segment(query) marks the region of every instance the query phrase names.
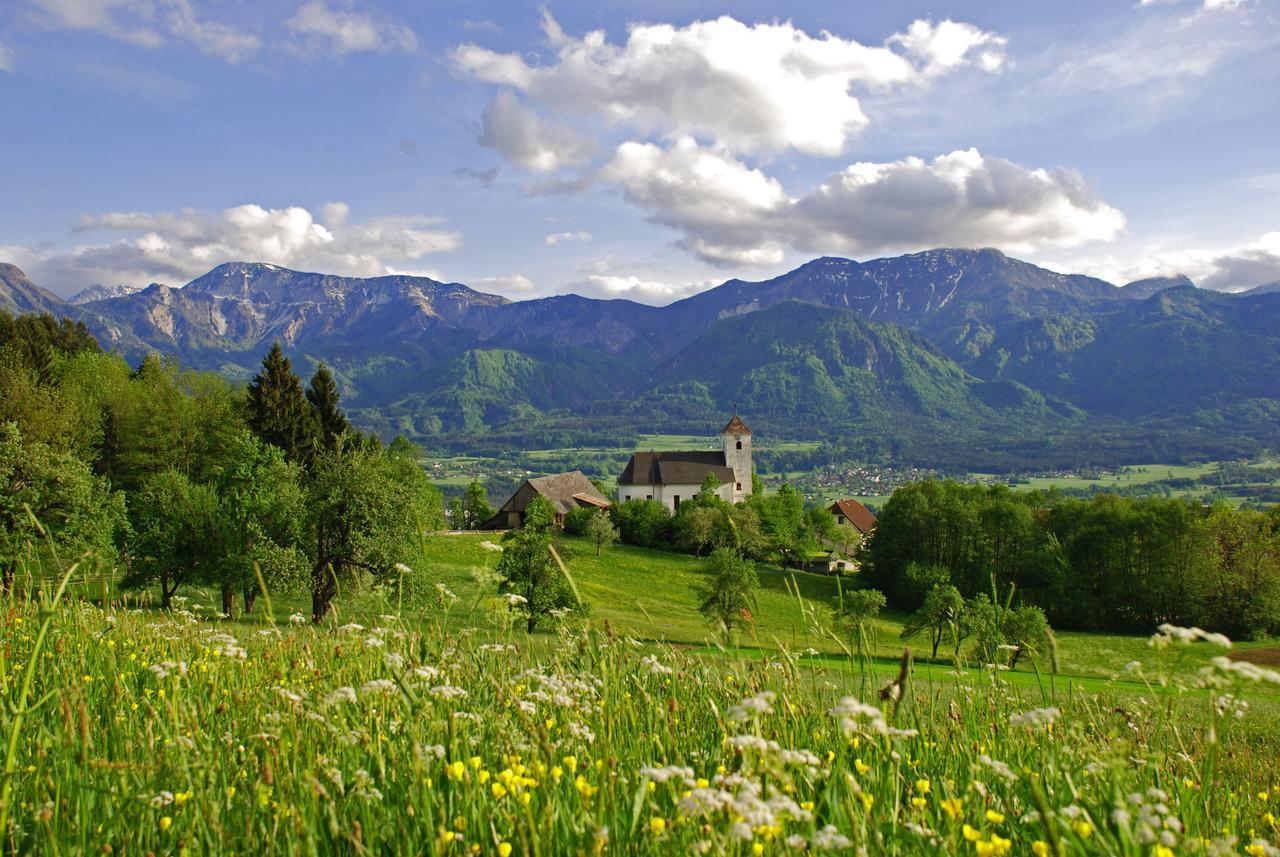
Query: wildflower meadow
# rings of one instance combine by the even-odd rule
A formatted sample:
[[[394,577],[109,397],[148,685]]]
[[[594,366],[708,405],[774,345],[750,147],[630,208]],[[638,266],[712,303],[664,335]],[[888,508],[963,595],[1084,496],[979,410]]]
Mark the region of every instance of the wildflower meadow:
[[[908,655],[887,673],[850,655],[844,665],[800,651],[702,653],[630,638],[588,619],[529,636],[515,615],[504,627],[471,629],[446,620],[447,605],[313,626],[305,616],[266,609],[243,621],[227,621],[179,600],[166,612],[123,600],[69,594],[65,582],[10,596],[1,615],[5,754],[0,813],[5,849],[16,853],[151,854],[793,854],[806,853],[1036,855],[1280,854],[1276,815],[1280,785],[1273,754],[1280,673],[1231,658],[1226,638],[1171,626],[1156,631],[1143,661],[1115,667],[1125,684],[1089,693],[1048,674],[1030,685],[982,668],[917,674]],[[510,609],[509,598],[493,592],[494,610]]]

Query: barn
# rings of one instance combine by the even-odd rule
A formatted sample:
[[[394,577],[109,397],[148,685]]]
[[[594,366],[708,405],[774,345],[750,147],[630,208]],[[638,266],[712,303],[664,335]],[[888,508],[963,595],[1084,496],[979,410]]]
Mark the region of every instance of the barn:
[[[586,507],[609,508],[612,504],[580,470],[565,473],[527,479],[499,509],[496,514],[482,525],[480,529],[491,530],[519,529],[523,524],[525,511],[534,497],[541,496],[548,500],[555,510],[557,523],[563,524],[564,516],[575,508]]]

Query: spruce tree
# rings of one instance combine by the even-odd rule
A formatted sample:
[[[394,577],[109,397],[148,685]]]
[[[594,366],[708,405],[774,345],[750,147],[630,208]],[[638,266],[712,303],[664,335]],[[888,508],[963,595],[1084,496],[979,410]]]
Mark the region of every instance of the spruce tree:
[[[318,438],[323,447],[331,451],[336,449],[339,438],[350,430],[350,424],[339,406],[340,395],[335,379],[324,363],[320,363],[312,377],[306,393],[306,399],[314,410],[318,429]]]
[[[289,461],[302,462],[309,458],[316,431],[316,423],[314,411],[304,395],[300,378],[293,372],[290,360],[286,357],[277,340],[264,359],[262,369],[248,387],[248,422],[253,431],[264,441],[282,449]]]

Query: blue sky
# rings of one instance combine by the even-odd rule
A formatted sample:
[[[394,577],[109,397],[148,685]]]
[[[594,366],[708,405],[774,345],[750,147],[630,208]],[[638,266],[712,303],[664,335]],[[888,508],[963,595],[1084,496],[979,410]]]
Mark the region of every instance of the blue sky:
[[[994,246],[1031,261],[1119,281],[1181,271],[1208,287],[1234,290],[1280,279],[1280,16],[1272,0],[1161,0],[1071,3],[629,2],[346,2],[339,0],[8,0],[0,6],[0,256],[64,296],[95,283],[183,283],[222,261],[249,260],[344,274],[421,273],[520,298],[571,291],[663,303],[732,277],[765,279],[820,254],[868,258],[938,246]]]

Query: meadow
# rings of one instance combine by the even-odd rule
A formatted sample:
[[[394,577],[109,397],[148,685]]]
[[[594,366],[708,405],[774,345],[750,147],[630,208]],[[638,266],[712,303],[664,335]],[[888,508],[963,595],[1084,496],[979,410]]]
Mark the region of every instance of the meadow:
[[[1033,658],[1016,671],[917,661],[900,676],[900,616],[881,617],[867,653],[855,654],[826,611],[837,580],[763,568],[754,625],[729,645],[696,612],[698,559],[620,546],[597,556],[585,542],[568,540],[567,564],[592,613],[530,636],[493,587],[491,536],[432,537],[399,582],[340,596],[326,625],[308,624],[301,596],[268,592],[251,615],[220,620],[214,593],[193,589],[169,611],[157,610],[150,597],[117,593],[109,573],[77,566],[60,593],[54,580],[18,582],[2,616],[5,762],[0,814],[7,850],[28,853],[202,854],[780,854],[814,852],[889,854],[1275,854],[1280,675],[1223,657],[1223,642],[1173,630],[1154,638],[1062,634],[1056,676],[1048,657]]]

